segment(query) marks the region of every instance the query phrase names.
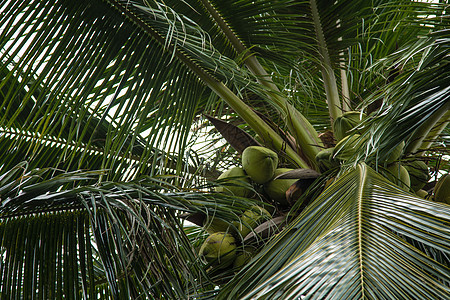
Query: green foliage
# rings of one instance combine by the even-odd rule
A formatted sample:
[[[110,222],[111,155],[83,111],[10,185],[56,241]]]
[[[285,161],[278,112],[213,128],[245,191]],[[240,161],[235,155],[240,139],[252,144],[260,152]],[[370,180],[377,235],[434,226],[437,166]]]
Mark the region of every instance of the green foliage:
[[[407,174],[412,188],[441,199],[442,183],[449,171],[450,47],[448,5],[407,0],[379,1],[278,0],[270,1],[167,0],[163,1],[91,0],[20,1],[6,0],[0,3],[0,242],[1,298],[65,298],[164,299],[249,298],[286,299],[310,296],[321,298],[385,298],[440,299],[449,294],[449,205],[417,197],[403,185]],[[302,190],[301,200],[294,205],[272,207],[260,185],[245,182],[245,178],[216,181],[220,173],[237,165],[241,159],[201,115],[207,114],[255,136],[278,157],[273,168],[312,169],[324,173]],[[252,253],[236,266],[213,270],[197,254],[207,238],[208,222],[234,233],[240,229],[256,231],[253,239],[236,238],[236,255]],[[346,112],[367,116],[360,122],[344,122],[346,126],[337,129],[333,122]],[[251,187],[251,194],[230,195],[211,192],[217,187]],[[256,205],[267,208],[267,219],[248,214]],[[392,183],[379,176],[395,161]],[[426,172],[419,171],[409,168],[411,161],[426,161]],[[197,225],[184,221],[200,218]],[[324,191],[324,183],[336,177]]]
[[[366,296],[377,299],[401,297],[437,299],[445,298],[449,291],[448,228],[450,213],[448,206],[421,199],[398,188],[364,164],[360,164],[357,168],[342,175],[285,229],[270,242],[220,293],[218,299],[229,299],[238,297],[242,299],[262,298],[267,299],[296,299],[304,297],[359,299]],[[430,251],[429,255],[410,245],[417,242]],[[433,228],[433,232],[421,230],[421,227]]]

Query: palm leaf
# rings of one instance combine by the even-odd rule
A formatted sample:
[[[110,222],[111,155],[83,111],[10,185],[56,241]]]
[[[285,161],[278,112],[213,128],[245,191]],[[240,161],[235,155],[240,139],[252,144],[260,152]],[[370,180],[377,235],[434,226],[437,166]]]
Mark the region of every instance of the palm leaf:
[[[414,67],[406,70],[387,86],[384,92],[377,92],[367,99],[368,103],[379,100],[383,105],[383,109],[373,115],[375,119],[370,126],[371,144],[380,144],[376,159],[381,161],[388,157],[391,150],[403,140],[407,141],[406,154],[415,154],[421,145],[423,140],[436,123],[449,111],[449,105],[450,91],[447,83],[450,78],[449,67],[448,48],[449,44],[448,31],[443,31],[430,36],[419,43],[401,49],[394,55],[379,62],[403,66],[411,61],[418,61]],[[410,51],[412,47],[415,51]],[[370,150],[366,154],[370,155]]]
[[[151,298],[188,298],[190,294],[213,290],[214,286],[202,263],[198,258],[194,246],[205,239],[204,233],[197,228],[195,235],[187,236],[180,221],[180,212],[214,217],[229,223],[238,222],[241,213],[259,202],[224,195],[198,192],[202,189],[212,189],[211,185],[199,186],[195,194],[191,190],[183,191],[168,182],[167,176],[155,177],[145,177],[129,182],[106,182],[94,184],[106,171],[66,172],[51,168],[29,169],[27,163],[23,162],[0,176],[0,234],[2,262],[2,298],[27,297],[34,294],[39,288],[39,295],[48,298],[71,295],[74,299],[96,297],[100,295],[109,295],[114,298],[134,298],[144,294]]]
[[[444,299],[448,293],[450,283],[448,257],[450,253],[448,236],[448,226],[450,219],[450,211],[447,205],[418,198],[392,185],[366,165],[363,164],[342,176],[322,194],[294,221],[269,244],[255,260],[221,291],[219,298],[234,298],[295,299],[309,297],[321,299],[400,298],[413,298]],[[408,242],[416,241],[428,249],[442,254],[443,259],[429,257]]]
[[[16,142],[9,149],[23,149],[19,141],[24,139],[23,135],[30,132],[35,134],[35,138],[22,159],[38,156],[44,165],[62,167],[66,169],[89,168],[89,161],[83,161],[95,145],[105,154],[94,164],[93,168],[110,168],[116,170],[115,175],[124,174],[129,165],[125,159],[137,159],[141,164],[169,152],[183,152],[197,105],[203,91],[202,87],[191,73],[177,61],[173,61],[171,55],[163,51],[163,47],[151,42],[151,38],[140,35],[138,28],[122,20],[119,12],[112,10],[105,4],[60,1],[51,5],[29,1],[19,5],[9,4],[2,7],[2,20],[7,25],[1,37],[0,67],[2,75],[3,103],[5,108],[1,115],[1,128],[7,132],[9,128],[23,134],[13,137]],[[50,138],[63,139],[62,151],[56,155],[43,146]],[[148,119],[157,120],[151,132],[151,138],[144,140],[141,135],[148,126]],[[173,140],[160,139],[163,135],[154,132],[175,133]],[[8,150],[5,160],[19,154]],[[141,172],[155,171],[144,164]],[[154,148],[164,149],[158,155],[154,156]],[[179,85],[190,85],[191,89],[182,89]],[[181,170],[181,160],[175,168]],[[105,19],[100,21],[106,11]],[[179,78],[176,82],[170,78]]]

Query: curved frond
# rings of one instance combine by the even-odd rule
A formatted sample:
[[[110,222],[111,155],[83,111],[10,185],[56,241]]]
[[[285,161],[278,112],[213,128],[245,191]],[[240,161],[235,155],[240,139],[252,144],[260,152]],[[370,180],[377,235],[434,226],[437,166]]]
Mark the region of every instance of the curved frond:
[[[368,103],[380,102],[383,107],[373,114],[374,119],[368,129],[373,144],[379,144],[376,155],[376,159],[383,160],[389,156],[391,150],[403,140],[407,141],[406,154],[415,154],[430,131],[450,109],[450,89],[448,83],[450,79],[450,60],[448,56],[448,50],[450,43],[449,30],[434,33],[413,45],[406,46],[393,55],[379,62],[384,64],[395,65],[405,69],[402,74],[397,75],[396,79],[382,90],[375,93],[368,98]],[[405,67],[409,64],[414,66]]]
[[[307,297],[322,299],[350,299],[371,298],[388,299],[421,298],[436,299],[445,298],[449,291],[449,233],[450,211],[449,206],[441,203],[435,203],[416,197],[394,186],[365,165],[361,165],[341,177],[326,190],[294,221],[271,242],[254,261],[239,274],[220,294],[221,299],[231,298],[296,299]],[[429,250],[441,253],[442,260],[434,260],[412,245],[410,241],[422,243]]]
[[[130,159],[137,154],[141,164],[151,159],[155,148],[167,152],[183,153],[191,123],[194,117],[204,88],[187,68],[171,57],[162,46],[152,42],[152,38],[141,33],[138,27],[122,17],[120,13],[101,2],[74,2],[62,0],[52,4],[30,0],[17,5],[9,1],[2,6],[2,21],[4,25],[0,42],[0,67],[3,78],[1,83],[3,108],[0,127],[6,131],[10,128],[33,133],[38,137],[52,136],[76,147],[66,146],[58,157],[45,156],[41,147],[33,145],[22,159],[35,157],[42,153],[42,161],[48,166],[62,166],[66,169],[90,168],[88,161],[83,161],[83,156],[89,156],[90,146],[100,147],[104,154],[100,164],[101,168],[115,168],[114,177],[126,174],[130,164],[120,157]],[[149,120],[157,121],[147,135]],[[13,145],[7,155],[19,155],[13,151],[19,148]],[[142,173],[154,170],[143,164]],[[170,134],[174,139],[165,139]]]
[[[214,286],[205,272],[193,246],[205,239],[203,231],[198,230],[188,238],[180,220],[180,212],[212,215],[227,222],[238,221],[240,213],[250,207],[252,203],[221,195],[184,192],[164,182],[164,177],[147,177],[131,182],[105,182],[100,185],[93,185],[104,172],[79,172],[65,173],[52,169],[37,169],[27,170],[27,164],[23,162],[2,175],[0,179],[0,195],[2,200],[0,208],[0,252],[2,256],[2,298],[20,297],[24,299],[38,290],[38,294],[50,299],[71,294],[75,299],[96,297],[104,293],[116,297],[134,298],[144,295],[150,298],[184,299],[201,291],[213,290]],[[48,172],[53,176],[46,180]]]

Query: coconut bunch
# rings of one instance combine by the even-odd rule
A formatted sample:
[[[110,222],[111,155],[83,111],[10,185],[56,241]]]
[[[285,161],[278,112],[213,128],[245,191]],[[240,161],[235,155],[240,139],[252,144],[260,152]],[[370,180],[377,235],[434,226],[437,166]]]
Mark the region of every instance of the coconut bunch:
[[[324,149],[316,155],[316,161],[319,167],[320,171],[325,172],[331,169],[339,166],[339,164],[349,159],[355,154],[356,150],[365,145],[365,139],[362,135],[364,131],[361,124],[367,117],[364,113],[357,111],[348,111],[334,121],[334,134],[337,144],[333,147]],[[389,180],[403,189],[424,197],[429,195],[428,191],[421,190],[431,178],[427,164],[419,157],[413,157],[403,158],[404,152],[405,142],[402,141],[390,151],[389,156],[383,161],[381,161],[379,167],[382,171],[381,173]],[[439,199],[443,198],[440,195]]]
[[[240,216],[239,221],[234,221],[230,223],[214,218],[212,220],[205,222],[204,229],[210,234],[199,249],[199,256],[209,267],[208,272],[212,273],[218,270],[231,269],[236,272],[245,265],[259,250],[257,244],[247,243],[243,242],[244,238],[256,229],[260,225],[265,223],[271,220],[272,216],[265,208],[256,205],[243,212]]]
[[[363,130],[359,127],[362,121],[366,118],[365,114],[358,111],[350,111],[343,114],[335,120],[333,125],[334,129],[334,137],[338,143],[334,147],[330,147],[322,150],[317,154],[315,158],[321,172],[325,172],[331,169],[339,166],[340,162],[345,161],[354,155],[356,149],[360,147],[364,144],[364,140],[360,139]]]
[[[242,154],[242,166],[245,173],[249,176],[251,183],[255,186],[261,187],[264,195],[264,199],[269,203],[282,209],[290,207],[301,195],[307,186],[311,182],[309,177],[302,178],[302,176],[298,176],[294,178],[285,178],[280,175],[294,171],[294,169],[284,167],[280,165],[277,153],[267,148],[259,146],[250,146],[245,149]],[[304,189],[296,194],[294,199],[288,199],[288,190],[294,186],[294,183],[303,182],[306,184],[300,186]]]
[[[260,146],[248,146],[242,153],[242,167],[234,167],[224,172],[217,178],[221,185],[215,188],[215,191],[238,197],[250,197],[255,195],[255,190],[261,190],[264,198],[269,204],[286,208],[292,205],[288,200],[286,196],[286,192],[292,185],[298,181],[298,178],[278,178],[285,173],[295,169],[285,168],[279,165],[279,159],[277,153],[268,148]]]
[[[334,167],[339,166],[340,163],[349,159],[355,154],[356,150],[364,146],[366,138],[362,137],[364,130],[361,126],[361,124],[367,117],[365,114],[358,111],[350,111],[344,113],[334,121],[334,136],[337,142],[337,144],[333,147],[324,149],[316,155],[316,161],[319,167],[322,172],[326,171]],[[403,152],[405,144],[403,141],[393,149],[387,159],[381,163],[385,165],[389,165],[398,161]]]
[[[199,251],[200,256],[208,265],[213,272],[219,272],[225,269],[237,271],[250,261],[253,256],[258,253],[260,244],[254,242],[258,240],[264,240],[278,233],[280,226],[286,220],[275,213],[271,214],[264,207],[256,205],[240,213],[240,220],[231,222],[208,216],[202,226],[209,234]],[[248,198],[256,196],[279,209],[287,209],[293,205],[292,199],[287,196],[299,183],[298,177],[284,176],[298,170],[289,169],[280,165],[277,153],[267,148],[260,146],[249,146],[242,151],[242,165],[225,171],[218,177],[217,181],[220,185],[215,188],[216,192],[231,196]],[[435,187],[433,192],[422,190],[431,178],[427,164],[419,157],[412,157],[404,158],[404,152],[405,142],[403,141],[390,151],[390,155],[380,164],[381,173],[389,180],[401,188],[428,199],[443,202],[450,203],[450,176],[443,176]],[[316,160],[321,171],[324,172],[336,167],[353,156],[356,150],[365,144],[364,139],[360,136],[364,133],[359,126],[366,116],[358,112],[348,112],[336,120],[335,127],[337,134],[337,144],[333,147],[322,150],[316,155]],[[296,194],[296,200],[302,195]],[[315,180],[316,176],[309,183]]]
[[[272,215],[263,205],[259,206],[254,205],[240,214],[239,221],[228,222],[215,217],[206,217],[202,225],[209,235],[199,250],[199,255],[210,267],[213,272],[220,270],[232,268],[236,270],[241,268],[258,252],[261,241],[266,240],[279,231],[280,226],[284,221],[284,217]],[[292,204],[287,200],[286,192],[299,179],[280,179],[279,176],[294,169],[282,168],[279,164],[279,159],[277,153],[270,149],[260,146],[248,146],[242,153],[242,165],[238,167],[232,167],[221,174],[216,180],[220,185],[214,188],[216,192],[225,194],[230,196],[247,198],[254,197],[265,200],[271,207],[288,208]]]
[[[397,181],[401,187],[414,193],[420,197],[432,201],[450,204],[450,178],[449,174],[440,177],[435,183],[434,187],[428,188],[425,187],[430,186],[429,181],[431,178],[431,174],[429,174],[429,169],[426,163],[418,157],[419,158],[409,158],[404,160],[399,163],[389,166],[391,171],[398,172]]]
[[[272,216],[265,208],[254,205],[240,215],[240,220],[229,223],[216,218],[209,219],[204,224],[204,229],[210,234],[200,248],[199,253],[200,258],[210,267],[209,272],[214,272],[218,270],[222,270],[231,268],[236,271],[243,267],[258,251],[256,245],[247,244],[243,242],[244,238],[258,226],[270,220]]]

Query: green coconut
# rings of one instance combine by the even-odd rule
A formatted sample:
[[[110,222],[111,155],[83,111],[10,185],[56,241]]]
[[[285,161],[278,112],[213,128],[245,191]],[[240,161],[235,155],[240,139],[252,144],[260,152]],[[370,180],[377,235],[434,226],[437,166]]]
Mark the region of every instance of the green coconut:
[[[257,205],[251,207],[251,208],[247,210],[240,216],[240,220],[239,224],[235,224],[236,228],[238,228],[240,234],[243,238],[246,236],[255,228],[260,224],[267,220],[271,217],[270,213],[265,209]]]
[[[334,136],[337,141],[340,141],[345,137],[349,135],[351,130],[355,128],[366,116],[365,114],[358,111],[349,111],[336,118],[334,122]]]
[[[440,202],[448,204],[450,204],[450,175],[446,174],[439,179],[435,187],[434,198],[436,202]]]
[[[332,156],[334,151],[334,147],[330,148],[327,148],[320,151],[316,154],[315,158],[321,172],[324,172],[333,168],[334,167],[338,166],[338,165],[335,161],[331,159]]]
[[[398,163],[395,163],[390,165],[387,169],[389,172],[387,176],[389,180],[403,189],[408,191],[410,187],[410,179],[409,174],[405,167]]]
[[[404,166],[407,170],[410,176],[411,185],[411,189],[415,191],[417,191],[423,188],[428,181],[429,181],[431,177],[429,174],[428,166],[423,161],[419,160],[415,160],[413,161],[409,161],[404,164]]]
[[[216,217],[212,217],[208,216],[205,221],[204,224],[204,228],[208,233],[212,234],[218,232],[228,232],[231,230],[232,226],[227,222],[223,220]]]
[[[238,250],[236,257],[233,264],[233,269],[239,270],[240,269],[250,261],[257,252],[257,248],[250,246],[246,246],[241,249]]]
[[[268,182],[264,185],[264,189],[268,196],[273,200],[278,203],[282,205],[287,205],[289,204],[286,198],[286,192],[292,184],[294,184],[298,179],[276,179]],[[287,168],[277,168],[274,173],[274,177],[275,177],[289,171],[294,170]]]
[[[225,171],[216,179],[222,181],[227,184],[215,187],[215,191],[223,193],[240,197],[247,197],[251,194],[251,190],[249,186],[245,186],[246,184],[250,185],[250,179],[242,168],[238,167],[233,167]]]
[[[205,241],[202,245],[199,251],[199,255],[205,262],[210,264],[215,267],[220,268],[224,268],[230,266],[233,262],[236,257],[236,242],[234,237],[230,234],[223,232],[217,232],[210,235]]]
[[[403,141],[395,147],[390,153],[389,156],[386,161],[386,164],[390,164],[399,160],[400,157],[403,152],[404,146],[405,146],[405,142]]]
[[[365,142],[366,138],[361,138],[361,134],[355,134],[353,135],[344,137],[340,142],[338,142],[333,151],[332,158],[330,159],[337,161],[345,161],[352,157],[359,148],[363,147]]]
[[[278,156],[275,152],[270,149],[264,147],[258,146],[250,146],[245,149],[242,154],[242,164],[243,168],[253,181],[260,184],[263,184],[269,181],[274,176],[274,172],[277,167],[278,161]]]

